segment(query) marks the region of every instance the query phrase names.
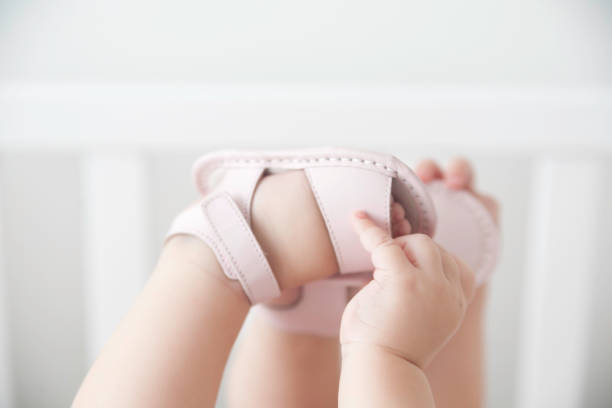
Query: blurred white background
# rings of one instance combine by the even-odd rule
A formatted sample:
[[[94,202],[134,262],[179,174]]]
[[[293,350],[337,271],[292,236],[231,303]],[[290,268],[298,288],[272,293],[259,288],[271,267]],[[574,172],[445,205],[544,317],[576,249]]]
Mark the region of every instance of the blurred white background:
[[[0,407],[68,407],[86,369],[154,265],[166,229],[174,214],[196,197],[189,178],[190,163],[199,155],[216,148],[269,148],[341,145],[387,151],[411,163],[424,155],[444,160],[456,154],[474,159],[480,188],[496,195],[502,203],[503,255],[492,286],[488,319],[488,407],[612,407],[612,305],[608,291],[612,284],[611,239],[612,182],[612,6],[607,0],[401,1],[211,1],[73,0],[3,0],[0,9]]]

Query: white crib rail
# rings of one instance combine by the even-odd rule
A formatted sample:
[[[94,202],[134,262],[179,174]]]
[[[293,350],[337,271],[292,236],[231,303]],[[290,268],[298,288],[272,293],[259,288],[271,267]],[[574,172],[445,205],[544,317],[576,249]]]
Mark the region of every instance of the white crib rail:
[[[11,373],[12,363],[10,358],[8,312],[7,308],[8,302],[6,296],[7,294],[6,279],[4,271],[5,266],[3,257],[2,232],[2,218],[0,213],[0,407],[10,407],[13,403],[13,383]],[[2,208],[2,191],[0,191],[0,208]]]
[[[83,157],[82,176],[85,208],[84,212],[85,266],[85,298],[87,314],[86,338],[87,342],[87,361],[91,363],[106,342],[142,287],[148,273],[149,260],[148,245],[148,213],[147,178],[145,160],[137,155],[122,155],[100,154]]]
[[[557,89],[475,88],[435,89],[399,87],[334,87],[310,85],[214,85],[198,83],[105,84],[56,84],[0,83],[0,149],[43,148],[61,150],[112,148],[118,150],[146,148],[157,149],[203,148],[304,146],[337,144],[375,148],[394,148],[435,147],[470,153],[536,153],[544,151],[612,153],[612,89]]]
[[[582,406],[588,344],[591,286],[591,278],[596,273],[597,259],[602,255],[597,253],[598,225],[604,206],[602,193],[607,179],[603,163],[597,160],[564,160],[546,159],[539,162],[535,169],[533,184],[532,203],[528,241],[528,266],[525,271],[522,336],[522,349],[519,373],[519,406],[525,408],[550,407],[569,408]]]

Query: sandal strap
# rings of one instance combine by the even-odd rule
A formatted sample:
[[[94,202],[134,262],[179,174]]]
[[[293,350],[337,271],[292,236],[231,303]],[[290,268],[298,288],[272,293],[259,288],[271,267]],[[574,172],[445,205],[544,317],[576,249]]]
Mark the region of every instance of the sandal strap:
[[[474,271],[477,288],[487,282],[495,268],[497,261],[499,249],[499,230],[494,220],[482,203],[475,198],[472,194],[461,190],[452,190],[445,186],[443,182],[436,181],[428,184],[427,189],[436,208],[440,222],[433,237],[435,241],[449,251],[459,256]]]
[[[206,243],[214,252],[226,276],[231,279],[238,279],[252,304],[272,299],[280,295],[280,288],[263,251],[252,232],[241,210],[229,194],[222,192],[217,192],[204,199],[200,205],[191,208],[179,215],[174,221],[168,234],[168,238],[174,235],[181,234],[193,235]]]
[[[327,279],[311,282],[301,287],[301,294],[294,303],[287,305],[274,305],[260,304],[251,309],[251,313],[262,317],[281,330],[296,333],[313,334],[324,337],[338,338],[340,331],[341,319],[345,308],[350,298],[349,289],[360,289],[372,279],[371,274],[352,274],[336,279]]]
[[[349,167],[313,167],[304,169],[326,225],[338,262],[340,274],[346,274],[364,272],[371,272],[374,268],[371,262],[371,255],[364,250],[358,235],[354,231],[351,220],[351,216],[355,211],[363,210],[382,228],[391,233],[390,215],[392,178],[388,175],[361,168]]]
[[[265,168],[235,168],[223,176],[211,193],[222,191],[228,193],[240,210],[249,225],[251,224],[251,214],[250,210],[254,192],[265,171]]]

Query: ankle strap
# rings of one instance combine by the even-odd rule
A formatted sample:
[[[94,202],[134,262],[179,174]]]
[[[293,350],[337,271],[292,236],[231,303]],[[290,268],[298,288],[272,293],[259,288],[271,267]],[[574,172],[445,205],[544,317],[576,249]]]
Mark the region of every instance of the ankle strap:
[[[245,292],[252,304],[275,298],[281,294],[277,281],[263,252],[238,206],[227,193],[220,192],[211,195],[202,201],[200,205],[192,207],[178,216],[173,223],[166,238],[179,234],[185,234],[192,235],[204,241],[214,252],[226,276],[231,279],[239,280]]]

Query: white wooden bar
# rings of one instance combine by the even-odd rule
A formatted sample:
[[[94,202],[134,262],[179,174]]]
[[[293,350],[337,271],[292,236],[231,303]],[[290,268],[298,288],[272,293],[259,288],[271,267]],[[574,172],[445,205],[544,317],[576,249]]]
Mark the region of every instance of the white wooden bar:
[[[137,155],[94,155],[83,158],[84,228],[86,273],[85,282],[85,298],[87,313],[87,358],[90,363],[96,356],[130,306],[136,295],[141,289],[148,273],[148,247],[147,228],[148,224],[147,181],[145,160]]]
[[[518,373],[519,394],[517,407],[525,408],[548,407],[565,408],[579,408],[582,404],[589,331],[591,277],[598,258],[596,241],[597,228],[603,209],[604,164],[597,160],[578,160],[567,158],[561,159],[545,159],[536,164],[532,188],[532,207],[527,245],[528,254],[522,315],[521,350]]]
[[[0,149],[87,149],[97,148],[130,149],[141,148],[166,150],[170,149],[251,147],[310,146],[334,144],[367,147],[413,148],[417,146],[449,149],[456,153],[504,153],[547,150],[612,152],[611,124],[612,110],[612,91],[608,89],[469,88],[371,87],[288,84],[284,86],[255,84],[219,85],[203,83],[145,83],[135,84],[113,83],[0,83]]]
[[[9,330],[8,313],[7,306],[8,306],[6,278],[4,271],[5,265],[3,255],[4,246],[2,240],[2,217],[0,212],[0,407],[9,407],[13,405],[13,388],[11,370],[12,372],[12,364],[10,356]],[[0,189],[0,205],[2,202],[2,192]]]

